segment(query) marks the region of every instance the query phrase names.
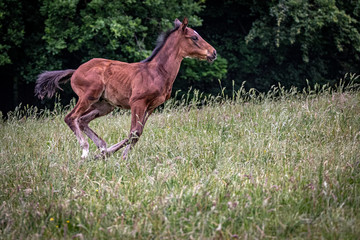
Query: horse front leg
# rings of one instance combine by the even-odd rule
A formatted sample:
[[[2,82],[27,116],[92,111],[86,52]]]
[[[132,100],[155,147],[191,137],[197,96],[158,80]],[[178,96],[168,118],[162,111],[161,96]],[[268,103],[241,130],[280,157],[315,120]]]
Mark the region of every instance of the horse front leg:
[[[138,111],[134,110],[135,114],[132,114],[132,117],[131,128],[129,136],[129,140],[125,149],[124,150],[122,155],[123,159],[127,158],[128,153],[131,149],[138,141],[143,132],[144,127],[147,120],[153,111],[153,110]],[[136,114],[140,112],[140,115]]]
[[[147,110],[147,105],[142,102],[138,102],[131,105],[131,126],[130,133],[127,139],[125,139],[118,143],[112,146],[107,149],[107,155],[109,155],[114,153],[120,149],[126,146],[122,155],[123,159],[126,159],[129,151],[137,142],[139,139],[143,131],[144,126],[149,116],[152,112],[152,110]]]

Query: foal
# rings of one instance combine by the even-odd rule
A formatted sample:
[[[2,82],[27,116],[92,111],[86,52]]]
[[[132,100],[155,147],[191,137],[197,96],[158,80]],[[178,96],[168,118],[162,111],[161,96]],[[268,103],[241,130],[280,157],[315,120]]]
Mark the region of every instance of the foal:
[[[65,122],[75,134],[82,148],[82,158],[87,158],[89,151],[89,145],[82,132],[86,134],[96,145],[100,150],[103,156],[109,156],[123,147],[125,147],[122,157],[125,159],[131,147],[135,145],[142,133],[146,121],[155,108],[170,98],[172,87],[179,70],[181,62],[185,57],[190,57],[211,62],[216,59],[216,50],[203,39],[196,31],[187,27],[189,19],[185,18],[182,23],[176,18],[174,28],[166,33],[156,47],[150,57],[138,63],[128,63],[112,60],[96,58],[85,63],[75,70],[48,71],[39,75],[35,87],[35,95],[42,99],[46,96],[50,98],[53,96],[60,83],[64,83],[71,79],[71,88],[79,97],[76,106],[65,118]],[[88,126],[89,122],[113,111],[115,107],[131,109],[131,127],[129,137],[107,148],[106,142],[102,139]]]

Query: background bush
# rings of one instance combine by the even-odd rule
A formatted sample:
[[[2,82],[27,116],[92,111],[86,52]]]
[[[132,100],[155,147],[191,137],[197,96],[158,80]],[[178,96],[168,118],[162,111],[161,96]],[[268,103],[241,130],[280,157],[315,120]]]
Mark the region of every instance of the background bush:
[[[219,89],[218,79],[227,90],[238,89],[245,80],[247,89],[253,87],[261,91],[267,91],[273,85],[304,87],[307,79],[311,84],[334,83],[347,72],[357,72],[360,67],[360,37],[359,30],[360,2],[349,0],[342,1],[326,0],[286,0],[274,1],[242,0],[234,1],[172,0],[136,1],[94,0],[44,1],[34,0],[25,2],[18,0],[5,0],[0,2],[0,70],[2,75],[0,101],[0,110],[5,111],[11,110],[20,103],[39,104],[33,96],[34,82],[38,74],[45,70],[76,68],[85,61],[95,57],[100,57],[132,62],[144,59],[151,53],[157,37],[162,31],[171,28],[175,18],[189,17],[190,23],[206,40],[216,48],[219,54],[218,60],[211,64],[185,59],[177,80],[173,89],[186,91],[191,87],[207,93],[217,93]],[[62,96],[66,105],[73,96],[68,86]]]

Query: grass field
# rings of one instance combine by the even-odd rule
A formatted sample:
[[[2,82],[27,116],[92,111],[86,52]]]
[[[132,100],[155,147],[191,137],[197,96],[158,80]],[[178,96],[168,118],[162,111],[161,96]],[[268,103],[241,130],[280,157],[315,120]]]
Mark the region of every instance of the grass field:
[[[360,239],[360,91],[339,89],[335,91],[319,88],[301,93],[275,88],[267,94],[256,95],[254,91],[247,92],[242,89],[235,93],[233,99],[207,98],[206,105],[199,108],[199,94],[195,91],[195,96],[178,102],[170,101],[163,109],[152,115],[146,125],[144,133],[126,161],[122,160],[120,152],[104,160],[91,160],[92,156],[99,153],[94,144],[90,145],[90,160],[80,161],[81,151],[75,137],[63,121],[66,111],[57,106],[53,112],[47,111],[40,114],[33,108],[14,112],[7,121],[1,123],[0,140],[0,239]],[[118,142],[127,136],[130,126],[129,113],[119,112],[93,121],[90,125],[109,145]]]

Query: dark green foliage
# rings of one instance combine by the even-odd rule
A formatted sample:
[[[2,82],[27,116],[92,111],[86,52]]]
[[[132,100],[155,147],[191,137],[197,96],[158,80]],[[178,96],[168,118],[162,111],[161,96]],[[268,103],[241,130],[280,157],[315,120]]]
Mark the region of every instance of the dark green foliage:
[[[82,63],[94,57],[99,57],[131,62],[142,60],[150,54],[157,36],[162,30],[172,27],[172,22],[176,17],[189,16],[195,26],[202,23],[193,13],[198,13],[201,9],[201,4],[191,1],[153,1],[139,2],[130,0],[126,1],[80,1],[76,0],[70,1],[52,1],[43,1],[39,11],[43,19],[44,27],[41,39],[42,44],[41,53],[48,61],[44,62],[36,62],[33,68],[36,71],[28,73],[34,82],[34,75],[44,70],[62,69],[71,67],[75,68]],[[37,55],[35,52],[29,56]],[[48,63],[53,61],[53,65]],[[53,58],[57,59],[54,63]]]
[[[71,68],[75,69],[81,64],[95,57],[107,58],[130,62],[140,61],[148,56],[153,49],[158,35],[163,31],[173,27],[173,21],[178,17],[181,21],[186,15],[190,21],[190,25],[195,27],[201,25],[202,21],[197,15],[204,7],[202,1],[189,0],[185,1],[176,0],[166,1],[161,0],[155,1],[132,1],[100,0],[86,1],[82,0],[56,1],[50,0],[25,2],[13,0],[5,0],[0,3],[0,30],[1,34],[0,51],[0,69],[3,73],[1,87],[6,90],[2,97],[0,109],[4,111],[10,110],[21,102],[36,104],[33,94],[33,86],[37,75],[46,70],[54,70]],[[65,94],[67,103],[72,95]]]
[[[9,1],[5,2],[1,1],[0,4],[0,48],[0,65],[10,64],[12,63],[10,55],[10,51],[19,46],[24,38],[24,29],[22,16],[21,16],[23,8],[22,3],[17,1]],[[9,9],[15,9],[10,12]]]
[[[204,20],[204,30],[218,49],[219,53],[229,61],[228,76],[223,84],[229,86],[234,79],[237,86],[246,80],[248,87],[254,87],[262,91],[268,90],[273,85],[281,84],[288,87],[292,86],[305,87],[307,78],[311,84],[333,82],[348,72],[357,72],[360,67],[360,36],[359,32],[360,26],[360,1],[310,1],[306,0],[254,1],[242,1],[211,1],[207,3],[207,9],[200,15]]]
[[[187,91],[190,86],[203,92],[216,94],[220,88],[218,79],[227,91],[240,88],[244,80],[247,88],[253,87],[261,91],[267,91],[273,85],[305,87],[307,83],[314,84],[334,83],[348,72],[358,73],[360,68],[360,2],[353,0],[338,1],[332,0],[283,0],[275,1],[241,0],[216,1],[190,0],[183,1],[177,0],[136,1],[96,0],[43,1],[35,0],[26,2],[17,0],[2,0],[0,4],[0,70],[2,74],[1,88],[5,90],[0,99],[2,111],[10,110],[21,102],[35,104],[32,91],[36,75],[45,70],[76,68],[85,61],[95,57],[99,57],[131,62],[139,61],[149,56],[160,33],[172,27],[175,18],[189,17],[191,27],[195,28],[207,41],[217,49],[219,57],[213,64],[186,59],[183,63],[177,80],[174,86],[174,91],[179,90]],[[66,92],[62,95],[68,102],[71,95]]]
[[[174,89],[179,90],[184,90],[186,91],[190,88],[199,89],[208,93],[211,93],[215,95],[219,92],[219,79],[224,79],[226,76],[228,63],[226,59],[220,56],[211,64],[207,62],[199,61],[195,59],[185,59],[182,64],[178,77],[174,84]]]

